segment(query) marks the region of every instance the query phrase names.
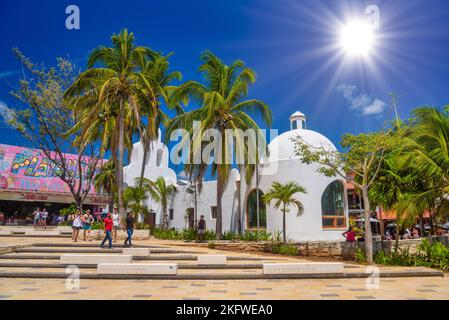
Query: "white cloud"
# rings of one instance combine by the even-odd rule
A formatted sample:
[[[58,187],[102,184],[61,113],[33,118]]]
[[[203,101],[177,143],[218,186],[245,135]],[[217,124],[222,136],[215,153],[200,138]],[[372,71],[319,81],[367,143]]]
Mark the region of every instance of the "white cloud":
[[[0,79],[6,78],[10,77],[19,73],[18,71],[12,71],[8,70],[6,71],[1,71],[0,74]]]
[[[336,87],[337,91],[341,93],[344,98],[349,102],[349,107],[353,110],[357,112],[361,115],[374,115],[382,113],[388,105],[382,100],[371,96],[365,93],[360,93],[358,89],[355,85],[343,84]]]
[[[15,111],[11,109],[2,101],[0,101],[0,115],[3,119],[5,123],[9,124],[10,121],[15,119],[16,117]]]

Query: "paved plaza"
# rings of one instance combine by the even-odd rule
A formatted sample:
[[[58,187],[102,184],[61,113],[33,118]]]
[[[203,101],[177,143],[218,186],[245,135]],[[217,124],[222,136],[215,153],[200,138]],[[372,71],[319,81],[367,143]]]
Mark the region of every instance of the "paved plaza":
[[[59,278],[12,278],[0,276],[0,299],[128,299],[177,299],[181,300],[202,299],[231,299],[235,300],[250,299],[350,299],[361,300],[384,299],[449,299],[449,277],[409,277],[381,277],[377,283],[365,278],[329,279],[214,279],[214,276],[227,275],[256,275],[262,273],[258,265],[264,262],[305,262],[310,260],[301,257],[295,258],[274,255],[242,252],[221,251],[195,247],[183,242],[154,240],[136,241],[135,245],[152,247],[155,252],[153,256],[159,262],[176,261],[179,266],[179,275],[201,275],[208,279],[130,279],[126,280],[110,279],[87,279],[82,276],[95,274],[95,270],[88,267],[79,269],[82,275],[78,286],[66,280],[65,269],[58,265],[60,255],[65,252],[95,252],[97,241],[89,242],[80,241],[75,248],[70,238],[0,237],[0,247],[16,245],[16,252],[0,254],[0,274],[20,272],[27,274],[36,273],[45,275],[50,273],[63,275]],[[188,258],[190,254],[225,254],[229,257],[228,268],[220,269],[197,269],[195,260]],[[393,273],[415,271],[429,272],[427,268],[378,267],[381,273]],[[364,272],[366,267],[345,261],[345,272]]]

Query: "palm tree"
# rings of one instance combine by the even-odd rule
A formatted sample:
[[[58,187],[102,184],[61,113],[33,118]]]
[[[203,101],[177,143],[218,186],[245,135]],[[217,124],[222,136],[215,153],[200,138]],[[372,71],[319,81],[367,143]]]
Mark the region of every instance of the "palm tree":
[[[256,78],[255,72],[251,69],[246,67],[243,61],[237,59],[229,66],[225,64],[211,52],[207,51],[201,55],[202,64],[198,69],[203,75],[206,83],[202,84],[195,81],[188,81],[178,87],[171,97],[171,104],[179,106],[191,100],[202,106],[195,110],[180,114],[171,121],[167,129],[167,137],[176,129],[181,128],[193,133],[193,127],[194,121],[200,121],[201,132],[207,129],[217,129],[221,135],[221,142],[222,150],[230,146],[226,143],[225,130],[229,129],[233,130],[236,140],[236,145],[245,146],[244,156],[257,154],[254,150],[250,150],[242,134],[237,129],[244,131],[251,129],[258,133],[260,128],[250,114],[261,116],[266,124],[271,125],[271,112],[269,108],[264,102],[255,99],[245,100],[249,85],[255,82]],[[224,157],[223,154],[214,154],[214,161],[212,165],[212,174],[217,176],[217,202],[216,233],[219,238],[222,234],[222,196],[228,182],[232,166]],[[249,183],[254,171],[254,164],[246,162],[238,165],[242,172],[246,171],[246,179]],[[200,169],[196,176],[202,177],[207,166],[203,164],[199,164]],[[201,153],[202,149],[192,151]],[[200,141],[201,148],[205,145]],[[184,169],[186,172],[195,170]],[[194,149],[197,144],[193,141]],[[199,141],[203,137],[197,137]]]
[[[169,97],[175,88],[169,84],[175,80],[181,81],[182,75],[179,71],[169,72],[169,64],[168,60],[171,55],[171,53],[165,56],[158,56],[151,60],[148,60],[143,68],[142,72],[153,90],[153,93],[155,97],[155,108],[148,108],[147,123],[142,130],[141,138],[141,142],[143,145],[143,157],[140,177],[143,178],[147,159],[151,142],[158,138],[160,125],[162,124],[167,124],[168,118],[162,110],[161,111],[160,105],[162,102],[171,107],[169,103]],[[157,111],[156,115],[151,114],[153,111]]]
[[[143,217],[149,213],[148,209],[145,203],[148,198],[148,195],[145,189],[139,186],[129,187],[125,188],[124,193],[124,199],[126,203],[127,208],[129,208],[136,214],[141,214]]]
[[[90,55],[87,63],[88,69],[79,75],[64,96],[78,99],[78,104],[88,109],[78,123],[94,121],[99,118],[107,119],[111,117],[115,118],[115,127],[109,129],[113,135],[114,147],[111,151],[113,159],[116,163],[117,177],[118,204],[120,213],[123,217],[125,213],[123,194],[123,171],[125,140],[125,133],[133,132],[133,127],[139,125],[143,106],[155,109],[155,98],[151,86],[141,71],[142,67],[147,59],[152,58],[158,55],[149,48],[134,45],[134,35],[125,29],[111,37],[112,47],[101,46],[93,50]],[[93,128],[91,125],[85,128]],[[109,134],[105,130],[104,135]]]
[[[409,136],[405,140],[402,151],[410,166],[420,177],[420,183],[419,188],[415,187],[410,191],[405,199],[399,202],[396,206],[398,212],[410,221],[415,221],[417,217],[422,219],[422,214],[427,210],[435,217],[440,217],[448,212],[449,208],[449,202],[448,198],[449,190],[449,105],[442,110],[430,107],[417,108],[414,112],[415,118],[412,123]]]
[[[158,177],[156,181],[152,181],[146,178],[136,178],[136,185],[142,186],[142,189],[149,193],[151,198],[154,202],[159,204],[162,208],[162,224],[166,229],[168,226],[169,217],[168,208],[168,204],[173,198],[177,192],[176,186],[167,184],[164,177]]]
[[[283,221],[283,242],[286,243],[287,242],[286,233],[286,212],[288,212],[288,207],[292,205],[296,206],[297,210],[297,215],[300,215],[304,211],[303,205],[301,202],[293,197],[297,193],[306,193],[306,191],[303,187],[298,184],[294,182],[289,182],[285,184],[282,184],[278,182],[273,182],[271,188],[268,192],[263,195],[263,199],[265,203],[269,205],[274,200],[274,208],[279,209],[282,205]]]
[[[108,194],[109,202],[108,200],[109,206],[109,210],[112,210],[113,205],[116,191],[116,171],[114,162],[112,160],[108,160],[101,168],[101,171],[95,176],[94,181],[94,186],[98,191],[103,190]]]

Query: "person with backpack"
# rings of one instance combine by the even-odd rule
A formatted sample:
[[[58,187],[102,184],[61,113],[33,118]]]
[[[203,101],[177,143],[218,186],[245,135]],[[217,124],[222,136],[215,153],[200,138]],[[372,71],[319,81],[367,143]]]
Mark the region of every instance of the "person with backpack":
[[[127,238],[124,243],[125,246],[132,247],[132,237],[135,223],[134,214],[132,211],[129,211],[126,220],[126,226]]]
[[[201,214],[200,219],[198,222],[198,240],[200,241],[204,241],[205,234],[206,230],[206,222],[204,218],[204,215],[202,215]]]

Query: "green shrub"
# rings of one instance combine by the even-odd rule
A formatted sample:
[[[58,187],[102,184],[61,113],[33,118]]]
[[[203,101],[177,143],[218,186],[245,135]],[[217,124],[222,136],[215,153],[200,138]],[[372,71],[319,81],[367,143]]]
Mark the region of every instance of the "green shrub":
[[[208,248],[211,249],[215,249],[216,245],[214,242],[209,242],[208,244]]]
[[[277,254],[294,256],[297,255],[299,255],[299,250],[296,245],[288,244],[276,243],[272,248],[272,252]]]
[[[413,254],[410,253],[409,248],[403,249],[399,249],[398,251],[394,251],[388,254],[382,251],[377,252],[374,256],[374,261],[379,264],[402,266],[419,266],[435,268],[445,271],[449,271],[449,248],[440,242],[434,242],[430,243],[428,240],[424,239],[418,247],[417,253]]]
[[[223,235],[222,239],[225,240],[231,241],[233,240],[237,240],[239,237],[239,235],[235,233],[234,233],[231,231],[226,231]]]
[[[355,249],[354,256],[356,261],[359,262],[366,262],[366,258],[365,253],[360,247],[356,247]]]

